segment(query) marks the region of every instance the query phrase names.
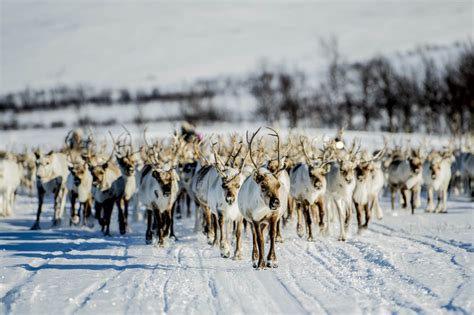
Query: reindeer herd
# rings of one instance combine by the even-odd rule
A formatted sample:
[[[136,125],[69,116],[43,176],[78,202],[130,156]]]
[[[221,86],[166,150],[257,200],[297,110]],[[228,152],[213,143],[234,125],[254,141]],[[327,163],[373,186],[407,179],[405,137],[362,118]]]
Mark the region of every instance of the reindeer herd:
[[[445,212],[448,193],[461,194],[468,191],[474,199],[474,147],[451,145],[443,149],[428,151],[425,145],[417,148],[397,146],[390,148],[386,139],[384,147],[372,152],[361,148],[360,140],[347,144],[342,130],[333,138],[311,138],[301,134],[291,133],[284,138],[273,128],[259,129],[242,137],[235,133],[229,136],[212,135],[200,140],[199,136],[185,137],[176,133],[168,138],[149,140],[144,130],[142,145],[134,147],[131,135],[124,126],[124,131],[116,140],[110,132],[111,144],[97,145],[92,132],[83,140],[79,131],[70,131],[62,148],[45,154],[38,150],[27,153],[0,152],[0,216],[11,216],[16,194],[21,189],[31,194],[36,186],[38,205],[36,219],[31,229],[39,229],[44,199],[47,195],[54,197],[53,226],[61,226],[66,202],[70,202],[69,225],[79,225],[91,227],[97,222],[106,236],[111,234],[110,226],[113,212],[116,207],[120,235],[129,232],[129,212],[133,212],[134,220],[139,220],[141,209],[145,210],[145,243],[164,246],[169,238],[176,239],[173,222],[185,214],[190,217],[194,208],[195,231],[202,231],[211,245],[218,246],[222,257],[230,258],[233,243],[233,259],[242,259],[242,239],[244,230],[249,227],[252,233],[252,263],[255,268],[278,267],[275,243],[283,241],[281,230],[293,224],[297,235],[313,242],[315,235],[313,225],[319,227],[319,234],[328,236],[330,225],[338,217],[340,242],[347,239],[352,216],[355,209],[359,234],[367,228],[374,214],[380,221],[384,215],[378,199],[385,189],[390,192],[392,210],[398,193],[402,208],[410,208],[412,215],[421,205],[420,191],[425,187],[427,194],[426,212]],[[265,242],[267,238],[270,247],[265,258]],[[434,192],[438,200],[435,207]]]

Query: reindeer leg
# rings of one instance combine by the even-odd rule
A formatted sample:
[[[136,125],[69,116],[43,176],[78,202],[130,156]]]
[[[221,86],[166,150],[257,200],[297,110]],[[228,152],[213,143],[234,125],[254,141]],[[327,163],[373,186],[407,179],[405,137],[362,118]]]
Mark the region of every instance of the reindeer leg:
[[[54,227],[59,226],[60,222],[59,218],[60,196],[60,190],[58,187],[58,189],[54,194],[54,209],[53,216],[52,227]]]
[[[305,202],[303,204],[303,212],[305,219],[306,227],[308,235],[307,241],[313,241],[312,228],[312,222],[310,210],[311,205],[309,203]]]
[[[180,192],[174,205],[173,208],[176,208],[176,217],[177,219],[181,219],[182,218],[181,209],[181,203],[183,198],[183,194],[184,193]]]
[[[174,231],[174,212],[173,207],[171,210],[170,221],[169,225],[170,224],[169,228],[170,232],[169,235],[170,239],[175,239],[173,240],[178,241],[178,239],[175,234]]]
[[[225,234],[224,230],[225,230],[224,224],[225,225],[223,214],[219,211],[218,212],[218,226],[220,234],[219,242],[220,244],[221,257],[228,258],[230,255],[228,248],[226,250],[225,245]]]
[[[280,217],[277,222],[277,226],[276,230],[277,228],[276,242],[281,243],[283,243],[283,239],[281,233],[281,223],[282,219]]]
[[[327,227],[328,225],[326,223],[326,212],[324,199],[321,196],[316,202],[319,210],[320,218],[319,222],[320,234],[321,232],[324,236],[327,232]]]
[[[129,200],[126,200],[124,197],[124,216],[125,228],[127,232],[128,230],[128,220],[129,204]]]
[[[78,216],[76,212],[75,206],[76,202],[77,195],[76,193],[71,191],[70,199],[71,205],[71,217],[69,221],[69,225],[75,224],[75,225],[79,223]]]
[[[345,223],[345,231],[348,231],[350,226],[352,215],[352,200],[347,201],[349,202],[344,202],[346,214]]]
[[[104,203],[105,221],[105,230],[104,235],[106,236],[110,236],[110,226],[112,213],[113,209],[114,201],[112,200],[108,200]]]
[[[431,187],[429,187],[427,191],[427,206],[425,210],[425,212],[430,213],[434,210],[433,197],[433,188]]]
[[[366,220],[363,226],[361,226],[365,229],[369,228],[368,227],[369,222],[371,217],[371,213],[369,208],[369,204],[367,203],[363,205],[363,206],[365,213],[365,220]]]
[[[190,218],[192,213],[191,212],[191,198],[189,194],[187,192],[185,196],[186,198],[187,214],[187,218]]]
[[[356,214],[358,226],[358,232],[360,233],[362,229],[362,208],[361,204],[358,203],[354,201],[354,203],[356,210]]]
[[[31,230],[36,230],[40,229],[40,217],[41,215],[44,198],[45,190],[39,185],[37,186],[38,194],[38,206],[37,211],[36,220],[32,227],[31,226]]]
[[[296,227],[298,237],[303,237],[304,233],[303,222],[302,224],[303,218],[303,211],[302,207],[303,207],[301,202],[297,202],[296,206],[297,216],[297,229]]]
[[[270,232],[269,230],[270,238],[270,249],[267,258],[267,267],[274,268],[278,268],[278,263],[276,258],[275,249],[275,245],[277,233],[277,221],[280,220],[276,217],[272,217],[270,220],[270,228],[269,226]],[[263,249],[262,247],[262,251],[263,253]]]
[[[395,208],[395,201],[396,191],[395,187],[391,185],[390,188],[391,200],[391,204],[392,212]]]
[[[119,229],[121,235],[124,235],[126,232],[126,226],[123,208],[122,205],[123,198],[118,198],[120,199],[117,199],[116,203],[118,210]]]
[[[334,202],[337,208],[338,214],[339,214],[340,228],[340,235],[338,240],[341,241],[346,241],[346,235],[344,227],[345,225],[345,209],[342,208],[341,201],[338,200]]]
[[[211,214],[212,230],[213,240],[211,245],[214,246],[218,244],[218,219],[216,215],[215,214]]]
[[[412,213],[413,215],[415,210],[419,205],[419,195],[418,197],[419,192],[419,188],[415,187],[411,190],[411,207]]]
[[[258,260],[257,269],[263,269],[265,268],[264,251],[264,237],[262,232],[262,228],[260,224],[261,223],[254,222],[256,230],[257,237],[258,253]]]
[[[254,268],[257,268],[258,266],[259,252],[257,236],[257,229],[256,225],[259,223],[253,222],[251,223],[252,233],[253,246],[252,251],[252,264]]]
[[[151,209],[146,209],[147,224],[147,228],[145,236],[145,241],[147,245],[152,243],[152,238],[153,240],[152,233],[152,227],[153,217],[153,213]]]
[[[156,234],[158,238],[158,246],[160,247],[164,247],[163,228],[165,224],[163,215],[160,213],[158,209],[154,209],[154,218],[156,222],[157,227],[156,232]]]
[[[242,239],[242,232],[243,222],[242,218],[241,218],[236,221],[235,235],[236,241],[236,243],[235,250],[233,259],[236,260],[241,260],[242,258],[242,251],[241,247]]]

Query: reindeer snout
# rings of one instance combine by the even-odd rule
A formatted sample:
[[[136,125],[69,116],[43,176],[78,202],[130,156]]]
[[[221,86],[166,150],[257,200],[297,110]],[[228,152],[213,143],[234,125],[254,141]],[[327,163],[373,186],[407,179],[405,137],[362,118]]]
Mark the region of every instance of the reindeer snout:
[[[228,194],[226,196],[226,202],[230,205],[234,203],[235,199],[232,195]]]
[[[78,186],[81,184],[81,179],[79,178],[75,178],[74,180],[74,184]]]
[[[273,210],[277,210],[280,205],[280,202],[278,198],[272,197],[271,196],[270,203],[270,209]]]
[[[346,182],[350,184],[352,181],[352,177],[346,177]]]
[[[361,182],[365,179],[364,178],[363,176],[358,176],[358,178],[357,178],[359,182]]]
[[[169,197],[171,193],[171,187],[169,186],[164,186],[163,189],[163,194],[165,197]]]
[[[314,187],[319,190],[320,189],[322,188],[322,183],[318,181],[316,182],[314,182]]]

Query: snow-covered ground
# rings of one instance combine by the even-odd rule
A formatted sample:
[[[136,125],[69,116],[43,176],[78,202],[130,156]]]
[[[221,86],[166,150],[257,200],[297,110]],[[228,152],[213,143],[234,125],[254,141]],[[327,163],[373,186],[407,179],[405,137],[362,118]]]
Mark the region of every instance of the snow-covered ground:
[[[193,233],[193,219],[185,218],[176,221],[177,241],[170,241],[164,249],[144,244],[145,223],[137,222],[132,224],[132,234],[118,237],[118,226],[114,218],[112,228],[113,237],[104,238],[98,229],[62,228],[50,229],[51,201],[47,203],[42,222],[43,231],[30,231],[36,208],[36,199],[20,195],[14,217],[0,220],[0,314],[153,314],[222,314],[329,313],[333,314],[446,313],[470,314],[474,313],[473,294],[474,251],[473,240],[474,212],[473,205],[466,199],[449,200],[447,214],[425,214],[419,209],[414,216],[403,210],[389,211],[387,199],[382,200],[386,215],[382,221],[374,221],[367,232],[361,235],[356,234],[356,224],[352,225],[349,241],[337,242],[337,223],[332,223],[329,237],[318,236],[313,243],[296,237],[294,222],[283,231],[285,242],[277,245],[279,268],[255,272],[250,261],[251,233],[247,230],[243,247],[244,259],[240,261],[221,258],[218,249],[210,247],[203,235]]]

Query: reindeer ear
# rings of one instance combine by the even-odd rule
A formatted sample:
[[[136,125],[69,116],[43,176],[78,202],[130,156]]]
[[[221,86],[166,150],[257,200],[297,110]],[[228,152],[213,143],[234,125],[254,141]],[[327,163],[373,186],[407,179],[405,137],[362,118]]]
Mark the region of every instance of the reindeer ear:
[[[41,154],[39,150],[35,150],[34,153],[34,154],[37,160],[38,159],[41,157]]]
[[[102,165],[102,166],[104,170],[108,168],[108,162],[107,162]]]
[[[46,156],[49,156],[53,154],[55,152],[52,150],[46,154],[48,155]]]

